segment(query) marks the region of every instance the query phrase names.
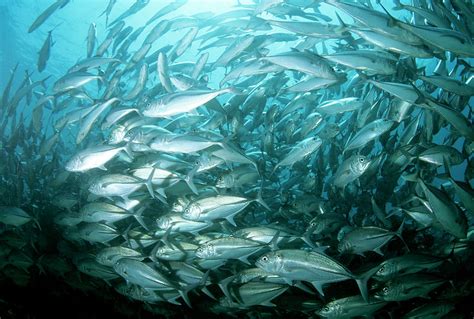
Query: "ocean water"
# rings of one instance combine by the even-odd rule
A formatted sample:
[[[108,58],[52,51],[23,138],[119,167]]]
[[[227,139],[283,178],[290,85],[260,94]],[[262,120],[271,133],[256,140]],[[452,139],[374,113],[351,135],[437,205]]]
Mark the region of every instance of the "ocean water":
[[[473,271],[474,133],[473,125],[474,7],[470,0],[423,1],[201,0],[69,0],[0,0],[0,318],[86,317],[226,317],[357,318],[365,315],[377,318],[472,318]],[[136,54],[147,47],[146,39],[153,27],[165,26],[142,57]],[[49,34],[52,38],[43,70],[39,62]],[[31,25],[55,3],[50,15],[31,32]],[[98,48],[110,39],[109,48],[98,54]],[[170,11],[149,22],[161,10],[172,7]],[[136,39],[121,50],[136,30]],[[96,29],[94,39],[89,33],[92,23]],[[88,44],[94,48],[88,57]]]

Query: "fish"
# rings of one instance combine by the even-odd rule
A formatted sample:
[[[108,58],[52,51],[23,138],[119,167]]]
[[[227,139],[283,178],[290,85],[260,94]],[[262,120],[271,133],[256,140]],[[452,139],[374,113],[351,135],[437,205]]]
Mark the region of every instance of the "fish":
[[[402,223],[397,231],[393,232],[380,228],[371,226],[367,227],[356,228],[349,232],[344,234],[344,236],[339,243],[338,248],[341,253],[363,254],[368,251],[373,251],[381,255],[383,255],[381,248],[389,242],[393,237],[398,236],[403,242],[402,231],[404,223]]]
[[[351,272],[338,262],[330,257],[324,254],[316,252],[307,252],[302,250],[284,249],[265,254],[256,261],[256,266],[270,273],[276,274],[288,279],[289,281],[294,280],[301,280],[310,282],[322,296],[324,296],[323,287],[324,284],[337,282],[352,279],[357,282],[363,298],[367,301],[368,297],[366,282],[371,275],[373,271],[369,272],[361,277],[354,276]]]
[[[142,113],[144,116],[151,117],[156,117],[169,118],[172,116],[192,111],[222,94],[233,92],[235,92],[233,88],[224,88],[224,89],[212,91],[210,90],[193,90],[167,94],[157,100],[148,103]]]
[[[71,1],[69,0],[57,0],[53,3],[40,14],[31,25],[28,30],[28,33],[31,33],[41,26],[54,12],[58,10],[63,8],[65,6]]]
[[[362,296],[356,295],[358,296],[351,296],[334,300],[324,305],[321,309],[317,311],[317,314],[325,318],[345,318],[349,316],[361,316],[376,313],[380,309],[384,307],[387,303],[387,302],[373,298],[370,298],[368,303],[360,297]]]
[[[422,189],[429,203],[431,210],[436,218],[441,224],[443,228],[451,234],[459,238],[466,238],[467,234],[467,222],[465,214],[459,210],[459,209],[443,191],[426,184],[423,180],[419,179],[418,182]]]
[[[74,172],[81,172],[89,170],[95,168],[100,168],[105,170],[104,164],[108,162],[122,151],[126,151],[127,153],[131,154],[131,152],[127,146],[121,146],[117,147],[104,145],[86,149],[76,154],[66,163],[65,168],[67,171]]]
[[[445,279],[437,276],[423,273],[416,273],[414,274],[409,274],[395,278],[384,284],[383,288],[375,293],[375,298],[387,301],[401,301],[410,299],[413,296],[424,296],[433,290],[445,283]]]
[[[291,150],[286,157],[279,161],[275,166],[272,172],[273,175],[277,169],[282,166],[293,166],[297,162],[303,160],[307,156],[317,151],[322,144],[322,140],[318,137],[309,137],[297,143]]]
[[[38,71],[41,72],[45,69],[46,65],[47,62],[50,56],[50,51],[53,44],[52,39],[52,31],[53,30],[49,31],[47,37],[40,50],[38,60]]]
[[[444,258],[422,254],[415,254],[412,253],[388,259],[382,262],[374,276],[374,278],[385,281],[389,280],[401,275],[410,274],[420,272],[424,270],[430,270],[435,269],[441,265],[446,261]]]
[[[334,186],[341,188],[345,188],[347,184],[354,181],[364,174],[368,168],[371,162],[366,156],[360,155],[355,154],[345,160],[338,168],[333,177],[333,182]]]

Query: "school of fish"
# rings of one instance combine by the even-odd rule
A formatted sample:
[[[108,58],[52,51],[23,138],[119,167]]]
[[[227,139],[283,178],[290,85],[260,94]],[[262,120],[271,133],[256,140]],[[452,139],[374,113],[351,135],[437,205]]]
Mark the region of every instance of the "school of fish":
[[[205,13],[167,18],[187,5],[187,0],[168,1],[139,28],[127,25],[127,18],[148,10],[150,0],[137,0],[124,12],[117,12],[115,0],[107,1],[101,14],[83,19],[106,19],[107,30],[100,30],[92,20],[83,52],[77,52],[77,62],[59,76],[48,74],[48,61],[54,50],[54,29],[49,31],[39,51],[37,65],[30,66],[19,86],[16,65],[0,93],[0,281],[9,280],[20,286],[28,286],[33,273],[59,278],[72,288],[141,302],[147,311],[167,318],[191,313],[254,318],[283,317],[472,318],[474,313],[469,303],[474,293],[474,125],[474,6],[471,0],[352,1],[346,0],[254,0],[218,14]],[[53,0],[25,32],[33,33],[67,6],[79,6],[79,1]],[[170,43],[161,40],[174,33]]]

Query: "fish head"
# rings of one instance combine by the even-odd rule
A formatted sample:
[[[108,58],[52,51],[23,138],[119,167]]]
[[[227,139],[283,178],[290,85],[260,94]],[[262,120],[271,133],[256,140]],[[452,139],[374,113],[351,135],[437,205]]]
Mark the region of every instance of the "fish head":
[[[312,234],[317,232],[319,227],[318,228],[319,224],[318,221],[318,217],[314,217],[310,222],[308,228],[307,226],[306,232]],[[319,231],[320,233],[320,230]]]
[[[126,260],[124,259],[119,259],[114,265],[113,267],[115,271],[116,272],[121,276],[125,278],[126,277],[128,276],[128,268],[126,265]]]
[[[186,206],[183,202],[178,200],[172,204],[171,211],[174,212],[179,213],[183,213],[186,207]]]
[[[184,211],[183,214],[183,218],[191,220],[198,220],[201,214],[201,209],[200,205],[196,203],[193,203],[189,205],[188,206]]]
[[[305,150],[309,151],[313,151],[317,148],[318,148],[321,142],[321,140],[319,137],[315,136],[312,137],[311,136],[303,146]]]
[[[96,256],[96,261],[101,264],[103,265],[107,265],[109,264],[111,260],[106,253],[101,251]]]
[[[158,227],[161,229],[167,229],[171,227],[171,218],[167,216],[162,216],[158,218],[157,218],[156,222]]]
[[[163,102],[160,100],[156,101],[151,101],[147,102],[143,111],[142,114],[147,117],[159,117],[159,112],[163,105]]]
[[[339,242],[338,247],[338,251],[341,253],[347,253],[351,251],[352,250],[351,243],[349,241],[343,240]]]
[[[377,272],[376,271],[375,277],[382,278],[387,278],[391,276],[392,274],[396,273],[396,268],[394,264],[389,262],[384,262],[380,267]]]
[[[88,189],[92,194],[99,195],[101,194],[101,184],[97,182],[93,182],[89,187]]]
[[[202,259],[211,258],[216,256],[216,246],[211,243],[207,243],[200,246],[196,249],[196,255],[197,257]]]
[[[79,156],[74,156],[66,163],[65,168],[67,171],[72,172],[76,172],[80,171],[83,165],[83,162]]]
[[[389,281],[385,286],[374,294],[375,298],[386,300],[390,300],[398,295],[399,295],[399,291],[401,289],[396,289],[402,285],[392,285]]]
[[[116,145],[120,143],[125,140],[126,134],[127,132],[125,126],[119,125],[113,129],[109,136],[108,140],[108,144],[112,145]]]
[[[270,273],[278,273],[282,270],[283,266],[283,256],[278,252],[271,252],[264,255],[259,258],[258,259],[255,264],[257,267]]]
[[[331,302],[323,306],[318,310],[316,312],[319,316],[323,317],[327,317],[331,318],[338,317],[342,315],[343,308],[340,303],[333,302]]]
[[[226,174],[228,175],[223,175],[218,178],[216,182],[216,187],[221,188],[229,188],[233,187],[234,178],[233,177],[231,174]]]
[[[355,155],[354,158],[351,163],[351,169],[355,174],[359,175],[363,173],[368,168],[370,164],[370,160],[365,156],[361,155]]]
[[[167,258],[165,257],[169,256],[170,249],[171,248],[165,245],[160,247],[159,247],[156,249],[155,256],[159,258]]]

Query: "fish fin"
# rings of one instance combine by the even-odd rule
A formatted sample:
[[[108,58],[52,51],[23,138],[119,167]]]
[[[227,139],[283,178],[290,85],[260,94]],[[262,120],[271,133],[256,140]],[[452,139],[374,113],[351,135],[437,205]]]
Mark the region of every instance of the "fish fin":
[[[150,258],[154,263],[158,263],[159,262],[157,258],[156,257],[156,253],[158,249],[161,245],[160,246],[160,242],[158,242],[150,253],[149,259]]]
[[[321,296],[324,297],[323,285],[324,283],[320,281],[315,281],[311,282],[311,283]]]
[[[361,274],[360,276],[355,276],[354,278],[358,286],[360,291],[363,298],[366,302],[369,302],[368,290],[367,285],[368,280],[379,270],[380,266],[376,266],[378,267],[374,267],[366,272]]]
[[[164,198],[167,198],[167,196],[164,190],[164,188],[158,188],[157,187],[156,192]]]
[[[403,10],[404,9],[402,5],[399,0],[394,0],[395,5],[396,6],[392,9],[398,11],[400,10]]]
[[[35,264],[39,270],[39,274],[42,275],[46,275],[46,272],[42,264],[41,263],[44,256],[45,255],[41,255],[38,259],[36,263]]]
[[[452,173],[451,172],[449,163],[446,157],[444,155],[443,157],[443,163],[445,171],[448,177],[449,180],[450,178],[452,183],[453,181]]]
[[[151,197],[154,198],[155,198],[154,194],[154,190],[152,184],[153,177],[155,172],[155,167],[153,167],[153,168],[147,179],[145,184],[149,192]]]
[[[131,222],[127,228],[126,228],[124,232],[121,233],[121,235],[125,240],[130,248],[132,247],[130,241],[129,236],[128,238],[128,234],[131,228],[132,224]]]
[[[417,95],[417,99],[415,100],[414,104],[425,104],[426,99],[422,92],[417,88],[413,82],[410,82],[410,84],[413,88],[415,91]]]
[[[299,281],[297,281],[296,283],[295,281],[294,287],[298,288],[303,291],[313,295],[315,294],[314,291],[313,291],[310,289],[303,283]]]
[[[236,222],[235,224],[234,217],[236,215],[232,215],[228,216],[225,218],[229,223],[235,227],[237,227]]]
[[[331,247],[327,245],[325,246],[321,246],[315,247],[314,246],[313,251],[320,253],[325,254],[325,251],[329,248]]]
[[[292,286],[293,284],[293,280],[286,277],[283,277],[283,279],[287,284]]]
[[[145,230],[149,231],[149,229],[145,223],[144,222],[143,217],[142,219],[142,214],[145,209],[145,207],[141,207],[134,215],[134,216],[137,221]]]
[[[102,170],[107,171],[107,169],[104,165],[101,165],[97,167]]]
[[[227,298],[232,299],[230,293],[228,289],[228,285],[235,279],[236,275],[232,275],[232,276],[226,278],[222,280],[218,283],[219,288],[223,291],[224,294]]]
[[[388,20],[388,25],[389,27],[393,27],[398,26],[399,22],[397,19],[392,16],[384,6],[380,3],[379,4],[386,13],[388,17],[389,21]]]
[[[261,205],[266,209],[269,211],[271,211],[271,209],[266,203],[263,199],[262,196],[263,185],[264,183],[263,178],[257,195],[257,196],[255,200],[257,202]]]
[[[312,241],[311,240],[311,234],[307,232],[302,236],[300,237],[301,239],[302,240],[309,246],[313,249],[317,248],[316,247]]]
[[[348,28],[349,29],[347,25],[342,19],[338,13],[337,12],[335,13],[338,21],[340,25],[340,26],[336,28],[336,32],[339,33],[344,34],[342,33],[347,33]]]
[[[246,256],[242,256],[238,258],[238,259],[248,265],[250,265],[250,262],[248,260],[249,255],[244,255]]]
[[[272,251],[278,250],[278,241],[280,233],[280,230],[278,230],[272,238],[272,239],[269,244],[269,246]]]
[[[48,76],[46,77],[42,80],[40,80],[40,82],[41,86],[45,89],[47,89],[47,86],[45,82],[52,76]]]
[[[130,158],[131,159],[133,160],[134,158],[133,151],[132,151],[130,143],[127,143],[124,147],[123,149]]]
[[[403,219],[402,222],[399,227],[395,233],[395,234],[403,243],[406,248],[407,248],[408,252],[410,252],[410,250],[407,244],[403,238],[402,234],[404,225],[405,223],[405,219]]]
[[[189,288],[184,291],[179,289],[178,290],[178,291],[181,296],[185,302],[188,307],[191,308],[192,308],[192,306],[188,296]]]
[[[166,199],[166,194],[164,193],[164,189],[159,188],[158,191],[157,189],[158,194],[155,194],[155,197],[159,200],[166,205],[168,205],[168,203]]]
[[[202,292],[212,299],[217,300],[217,299],[207,287],[203,287],[201,290]]]
[[[191,170],[184,178],[184,180],[188,186],[194,194],[199,195],[199,193],[194,183],[194,181],[193,179],[198,167],[197,166]]]
[[[270,307],[274,307],[277,306],[270,301],[265,301],[261,303],[258,305]]]
[[[34,223],[40,232],[41,230],[42,232],[42,229],[38,219],[36,218],[34,218],[32,219]]]
[[[166,245],[169,246],[171,246],[169,241],[168,238],[171,232],[171,227],[167,229],[165,233],[160,240],[162,242]]]
[[[276,171],[276,170],[281,166],[277,163],[270,174],[269,177],[271,177]]]
[[[383,257],[384,255],[384,254],[381,250],[382,247],[378,247],[373,250],[373,251]],[[365,255],[361,254],[359,254],[363,257],[365,257]]]

